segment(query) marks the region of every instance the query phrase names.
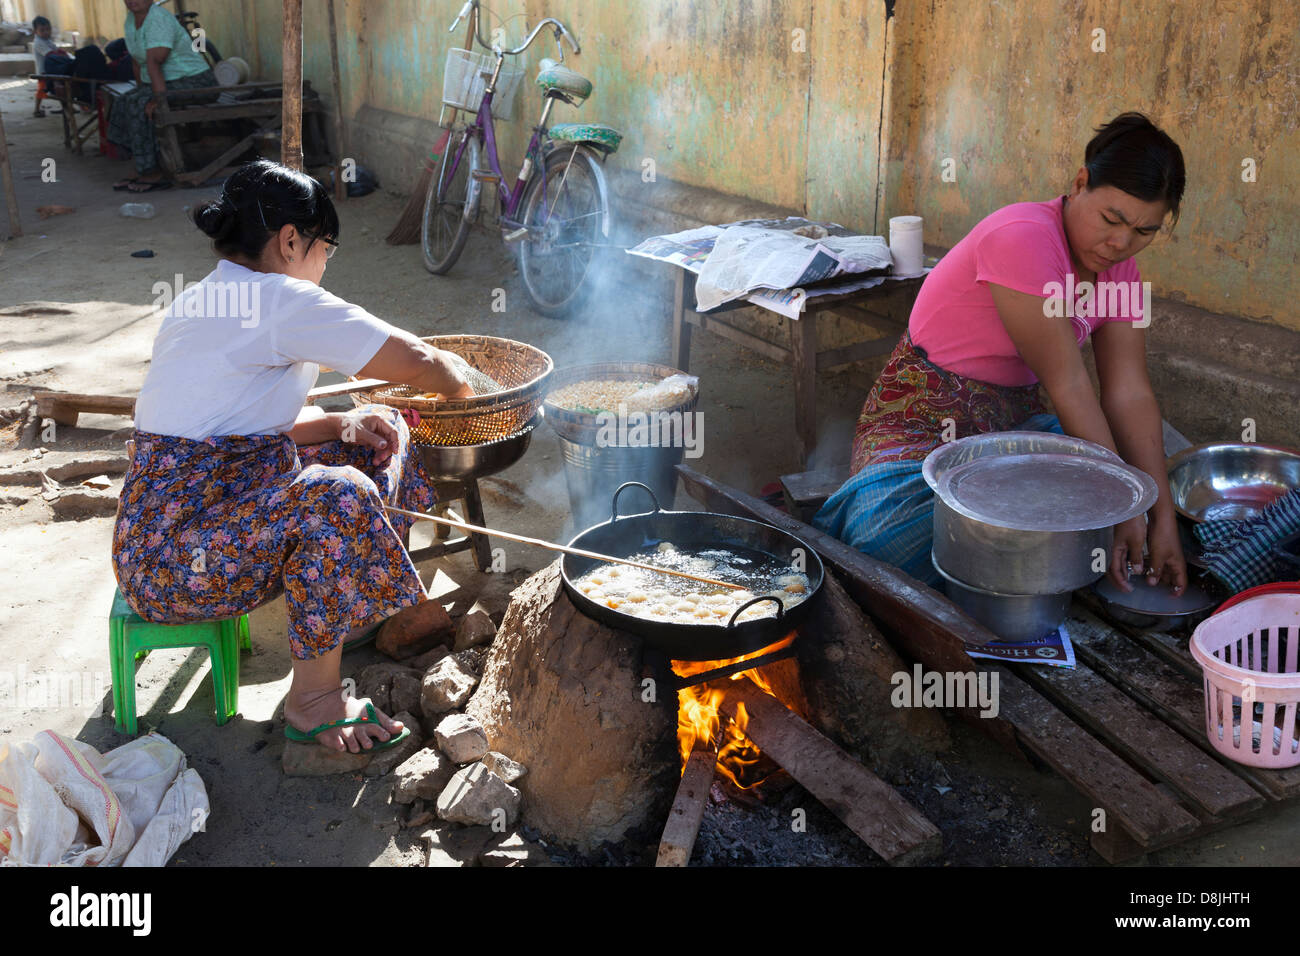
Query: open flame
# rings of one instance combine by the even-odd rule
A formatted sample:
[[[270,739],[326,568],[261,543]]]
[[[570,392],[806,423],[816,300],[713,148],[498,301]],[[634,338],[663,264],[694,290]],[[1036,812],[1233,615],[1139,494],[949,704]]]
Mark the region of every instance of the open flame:
[[[762,753],[744,734],[749,720],[743,704],[738,705],[735,721],[725,720],[718,711],[726,693],[724,680],[684,688],[678,691],[678,742],[683,768],[693,749],[717,747],[719,773],[739,789],[748,790],[757,787],[767,775],[756,769]],[[686,677],[786,648],[793,642],[797,634],[793,631],[779,642],[743,656],[724,660],[703,662],[672,661],[672,668],[679,677]],[[759,667],[732,675],[729,680],[749,679],[767,694],[783,699]],[[801,700],[782,700],[798,712],[803,709]],[[764,666],[770,667],[793,666],[793,661],[785,660]]]

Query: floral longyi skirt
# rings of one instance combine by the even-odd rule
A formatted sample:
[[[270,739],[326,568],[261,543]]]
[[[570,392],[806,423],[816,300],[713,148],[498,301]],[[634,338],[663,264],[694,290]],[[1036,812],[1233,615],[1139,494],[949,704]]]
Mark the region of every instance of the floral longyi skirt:
[[[375,467],[370,449],[338,441],[299,447],[287,436],[222,436],[200,441],[136,431],[134,457],[124,483],[113,538],[113,568],[126,602],[145,620],[176,624],[240,615],[284,593],[292,654],[299,659],[315,658],[334,648],[352,628],[373,624],[426,599],[424,588],[403,544],[411,519],[386,514],[384,504],[426,512],[436,499],[405,421],[393,408],[367,405],[364,410],[384,415],[400,433],[399,447],[382,467]]]

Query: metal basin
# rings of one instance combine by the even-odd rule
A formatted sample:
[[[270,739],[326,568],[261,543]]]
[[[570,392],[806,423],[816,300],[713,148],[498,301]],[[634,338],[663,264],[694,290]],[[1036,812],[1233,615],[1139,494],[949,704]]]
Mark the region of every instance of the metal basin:
[[[504,470],[517,462],[529,447],[533,430],[540,424],[543,414],[540,410],[524,428],[510,437],[481,444],[460,446],[420,445],[424,466],[431,479],[444,481],[482,478]]]
[[[1215,520],[1245,520],[1254,516],[1279,497],[1300,486],[1300,452],[1283,447],[1234,442],[1219,442],[1190,447],[1168,459],[1167,468],[1172,500],[1179,515],[1194,523]]]
[[[1006,642],[1026,642],[1036,640],[1051,632],[1062,623],[1067,615],[1072,595],[1068,592],[1057,594],[1035,595],[1006,594],[970,586],[952,576],[940,564],[936,555],[932,551],[932,564],[943,579],[945,593],[959,607]]]
[[[939,477],[934,512],[933,552],[944,569],[964,584],[1001,594],[1040,595],[1065,593],[1090,584],[1102,575],[1113,539],[1114,525],[1147,511],[1159,494],[1153,478],[1113,457],[1039,453],[975,459],[947,470]],[[1103,570],[1097,570],[1099,556]]]

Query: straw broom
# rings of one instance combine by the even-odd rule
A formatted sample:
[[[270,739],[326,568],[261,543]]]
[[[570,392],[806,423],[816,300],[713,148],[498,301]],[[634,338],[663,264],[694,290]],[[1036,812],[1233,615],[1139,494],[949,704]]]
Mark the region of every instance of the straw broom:
[[[451,130],[446,129],[426,160],[425,166],[407,202],[397,223],[386,238],[386,243],[394,245],[413,244],[420,241],[424,208],[427,191],[449,141]],[[471,12],[468,19],[464,49],[473,51],[477,12]],[[452,116],[454,124],[456,114],[454,110]]]

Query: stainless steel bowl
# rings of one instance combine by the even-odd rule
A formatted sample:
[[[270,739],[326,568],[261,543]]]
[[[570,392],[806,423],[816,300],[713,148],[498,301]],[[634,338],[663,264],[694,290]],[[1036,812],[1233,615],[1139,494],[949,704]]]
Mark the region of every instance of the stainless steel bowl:
[[[1300,486],[1300,452],[1284,447],[1235,442],[1220,442],[1193,446],[1168,459],[1167,468],[1172,500],[1179,515],[1194,523],[1213,520],[1244,520],[1256,515],[1275,499]]]
[[[932,564],[943,579],[945,593],[959,607],[1005,641],[1014,643],[1033,641],[1043,637],[1061,624],[1067,615],[1072,596],[1070,592],[1042,595],[1025,595],[1000,593],[970,586],[955,578],[942,567],[932,551]]]
[[[540,409],[525,428],[511,436],[482,444],[462,446],[419,445],[424,465],[430,477],[435,480],[464,480],[470,478],[482,478],[502,471],[514,464],[523,456],[530,444],[532,433],[542,420],[543,414]]]

